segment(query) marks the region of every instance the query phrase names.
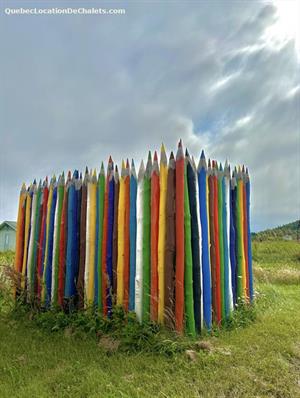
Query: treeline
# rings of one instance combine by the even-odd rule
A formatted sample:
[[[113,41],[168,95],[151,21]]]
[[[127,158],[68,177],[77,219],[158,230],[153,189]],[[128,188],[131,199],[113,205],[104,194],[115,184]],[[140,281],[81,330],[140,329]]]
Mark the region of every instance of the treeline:
[[[276,239],[285,240],[300,240],[300,220],[298,220],[291,223],[286,224],[272,229],[268,229],[264,231],[262,231],[258,233],[252,233],[252,239],[255,240],[261,241],[268,240],[278,240]]]

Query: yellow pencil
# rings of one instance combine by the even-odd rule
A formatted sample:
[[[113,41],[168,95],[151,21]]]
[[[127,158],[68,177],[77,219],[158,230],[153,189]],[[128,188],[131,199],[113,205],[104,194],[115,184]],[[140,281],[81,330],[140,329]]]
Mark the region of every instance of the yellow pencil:
[[[125,244],[124,237],[124,229],[125,207],[125,186],[124,182],[125,164],[122,160],[122,166],[120,182],[119,189],[119,197],[118,220],[118,248],[117,271],[117,305],[122,305],[124,296],[124,242]]]
[[[161,145],[160,168],[160,191],[159,214],[158,244],[158,322],[163,324],[164,316],[164,298],[165,294],[164,290],[165,278],[165,251],[166,229],[166,209],[167,187],[167,178],[168,174],[167,159],[165,149],[163,144]]]

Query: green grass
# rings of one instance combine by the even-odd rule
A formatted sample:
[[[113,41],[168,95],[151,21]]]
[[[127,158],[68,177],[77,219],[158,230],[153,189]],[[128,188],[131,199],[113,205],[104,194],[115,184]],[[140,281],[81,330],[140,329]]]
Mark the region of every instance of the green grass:
[[[8,265],[13,264],[15,255],[16,254],[12,251],[7,251],[5,252],[0,252],[0,266],[3,265]]]
[[[300,284],[300,242],[290,241],[266,241],[260,242],[254,241],[252,245],[254,265],[254,272],[256,279],[261,282],[278,283],[287,285],[292,284]]]
[[[68,333],[70,325],[65,331],[49,331],[49,318],[44,324],[40,322],[41,318],[29,320],[27,316],[14,316],[10,313],[2,312],[0,319],[0,397],[169,397],[300,397],[300,284],[292,278],[286,284],[282,279],[266,280],[263,273],[272,274],[272,263],[274,275],[287,269],[299,271],[299,244],[292,242],[272,242],[273,246],[259,241],[254,248],[257,300],[255,311],[245,314],[241,311],[233,323],[234,328],[223,330],[211,337],[203,337],[208,346],[208,350],[196,350],[194,342],[190,342],[196,353],[195,361],[189,360],[184,352],[178,352],[175,348],[173,355],[168,356],[163,348],[151,351],[124,352],[121,348],[115,352],[107,351],[103,345],[99,344],[92,333]],[[186,345],[187,339],[176,343]],[[172,342],[166,342],[167,347],[171,347]],[[259,267],[261,274],[256,272]]]

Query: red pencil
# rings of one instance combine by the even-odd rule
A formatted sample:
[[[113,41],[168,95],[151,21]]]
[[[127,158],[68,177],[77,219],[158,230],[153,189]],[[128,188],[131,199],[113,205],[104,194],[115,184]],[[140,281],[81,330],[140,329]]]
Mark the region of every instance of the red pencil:
[[[124,287],[123,306],[126,312],[127,310],[128,312],[129,296],[130,263],[130,168],[128,159],[127,159],[124,182],[125,198],[125,212],[124,221],[125,219],[124,228],[124,283]]]
[[[16,244],[15,259],[15,269],[18,273],[22,271],[23,256],[24,244],[24,225],[25,207],[26,189],[25,184],[23,184],[21,189],[19,201],[18,217],[17,222]]]
[[[216,250],[215,235],[216,237],[215,230],[215,225],[214,218],[215,220],[214,209],[214,196],[215,198],[214,189],[214,181],[213,170],[211,167],[211,162],[209,158],[208,163],[208,170],[207,170],[209,190],[209,220],[210,242],[210,255],[211,269],[212,291],[212,306],[213,318],[214,322],[217,322],[217,306],[216,283]]]
[[[154,158],[151,175],[151,285],[150,316],[151,320],[157,322],[158,320],[158,237],[159,215],[159,200],[160,196],[159,173],[158,160],[157,156],[157,152],[155,150]]]
[[[221,321],[221,285],[220,276],[221,278],[220,271],[220,254],[219,233],[218,210],[218,183],[217,172],[218,168],[217,163],[213,161],[213,170],[214,192],[214,214],[215,232],[215,236],[216,258],[216,319],[219,325]]]
[[[245,169],[243,164],[242,170],[242,174],[243,194],[243,210],[242,208],[243,214],[243,227],[244,233],[243,231],[244,243],[244,249],[245,263],[246,283],[246,296],[247,302],[249,299],[249,279],[248,258],[248,239],[247,218],[247,211],[246,194],[245,173]]]
[[[60,233],[59,256],[59,264],[58,287],[58,303],[63,309],[64,299],[65,278],[66,258],[66,254],[67,232],[67,224],[68,202],[68,185],[71,179],[71,173],[69,170],[67,180],[65,188],[63,203],[62,211],[62,215],[60,229]]]
[[[175,285],[175,328],[178,333],[183,333],[184,325],[183,319],[184,317],[184,155],[182,146],[182,142],[180,139],[176,156],[176,189],[175,200],[176,214],[175,218],[176,232],[176,269],[175,274],[176,278]]]

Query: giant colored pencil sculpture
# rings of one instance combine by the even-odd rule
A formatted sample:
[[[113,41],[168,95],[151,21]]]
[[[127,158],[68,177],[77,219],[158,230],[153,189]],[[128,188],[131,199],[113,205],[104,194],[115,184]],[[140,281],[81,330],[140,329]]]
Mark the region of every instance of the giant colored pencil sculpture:
[[[210,330],[212,325],[211,308],[212,303],[211,292],[211,271],[210,266],[209,243],[209,235],[208,212],[208,200],[207,202],[208,194],[207,169],[205,156],[203,151],[202,151],[198,167],[198,176],[199,198],[200,213],[201,233],[201,246],[202,250],[201,254],[202,268],[202,275],[203,297],[203,313],[205,324],[208,330]]]
[[[137,226],[136,222],[137,190],[137,178],[133,158],[132,160],[131,166],[130,183],[130,275],[129,298],[129,310],[133,311],[135,307],[135,287],[136,265],[136,230]]]
[[[116,164],[115,169],[114,179],[115,181],[115,186],[114,207],[114,215],[113,236],[113,255],[112,259],[113,275],[112,288],[114,296],[115,298],[117,291],[117,272],[118,250],[118,220],[119,198],[119,189],[120,185],[118,168]]]
[[[56,307],[58,303],[58,292],[59,270],[59,245],[61,237],[60,235],[61,233],[60,224],[61,226],[62,213],[64,194],[64,187],[65,183],[63,174],[61,175],[58,180],[57,206],[56,206],[54,226],[54,235],[53,258],[52,280],[51,291],[51,301],[54,307]]]
[[[237,243],[236,220],[236,215],[237,217],[236,208],[236,186],[235,169],[232,174],[230,185],[230,243],[230,257],[232,277],[232,287],[233,301],[234,305],[237,304],[237,277],[238,273],[237,266],[238,268],[237,261]]]
[[[201,285],[200,252],[200,239],[199,232],[198,205],[196,176],[196,172],[191,159],[187,153],[186,160],[186,166],[187,182],[190,214],[191,234],[192,265],[192,277],[194,314],[196,331],[200,332],[201,328]]]
[[[160,196],[159,175],[159,168],[158,163],[157,154],[155,151],[151,174],[151,293],[150,291],[151,299],[151,304],[150,309],[151,320],[157,322],[158,318],[158,264],[158,239],[159,217],[159,200]]]
[[[246,188],[246,209],[247,213],[246,214],[247,222],[248,248],[247,247],[248,253],[248,266],[249,286],[249,293],[251,302],[252,302],[254,298],[253,281],[252,260],[251,236],[250,225],[250,180],[248,170],[246,167],[246,176],[245,180]]]
[[[113,166],[112,158],[110,156],[107,171],[107,177],[105,186],[104,201],[103,227],[102,253],[102,306],[103,314],[106,315],[107,313],[107,285],[108,287],[107,278],[107,268],[106,263],[107,255],[106,257],[107,251],[107,238],[108,216],[108,203],[109,179],[110,171],[112,170]]]
[[[95,282],[95,304],[100,312],[102,312],[102,277],[103,279],[102,270],[102,250],[103,234],[104,212],[104,206],[105,184],[105,174],[104,165],[102,161],[100,172],[98,177],[97,196],[97,216],[98,220],[97,225],[97,237],[98,243],[97,250],[96,263],[96,267],[95,271],[97,274],[97,278]]]
[[[145,170],[143,161],[142,160],[139,170],[138,174],[137,195],[137,224],[136,247],[136,265],[135,288],[135,310],[138,320],[142,322],[142,316],[143,312],[142,308],[143,302],[143,238],[143,230],[144,208],[143,204],[144,200],[144,178]]]
[[[228,319],[233,308],[232,278],[231,273],[230,247],[230,168],[226,159],[224,170],[224,177],[222,182],[223,200],[223,225],[224,247],[224,257],[225,279],[225,315]]]
[[[175,194],[176,190],[175,165],[175,159],[172,151],[171,153],[168,166],[167,187],[166,210],[166,235],[165,239],[166,241],[164,249],[165,250],[164,257],[165,261],[164,278],[164,324],[172,330],[175,326],[175,275],[176,249],[175,214],[175,200],[176,202]]]
[[[143,237],[142,244],[143,274],[142,283],[143,287],[142,296],[142,314],[143,320],[149,320],[150,316],[150,289],[151,267],[150,265],[151,261],[151,175],[152,165],[151,152],[149,151],[147,164],[144,176],[143,208]]]
[[[59,264],[58,287],[58,302],[61,308],[64,304],[64,296],[65,280],[66,258],[66,245],[68,232],[67,227],[68,213],[67,215],[68,205],[68,186],[70,179],[70,171],[68,174],[67,182],[65,187],[63,203],[62,209],[62,213],[60,229],[60,234],[61,240],[60,238],[59,253]]]
[[[176,213],[175,217],[176,223],[176,260],[175,283],[175,327],[178,333],[182,333],[184,326],[183,320],[184,314],[184,262],[185,258],[184,237],[184,167],[185,169],[182,143],[180,140],[178,147],[176,158],[176,184],[175,205]]]
[[[34,294],[34,255],[35,237],[37,225],[36,221],[38,209],[38,192],[35,180],[32,187],[32,197],[31,220],[31,227],[29,243],[28,252],[27,275],[28,287],[27,285],[28,291],[29,299],[32,299]]]
[[[124,205],[125,203],[124,212],[124,280],[123,278],[124,290],[123,305],[125,310],[128,311],[129,299],[129,291],[130,269],[130,210],[130,171],[129,162],[127,158],[127,161],[125,170],[124,185]]]
[[[65,179],[63,172],[56,181],[55,175],[48,186],[48,178],[38,184],[34,181],[28,188],[23,183],[19,196],[16,242],[15,270],[18,274],[13,291],[15,297],[46,309],[59,307],[66,312],[77,310],[91,309],[101,316],[112,316],[115,306],[121,306],[124,311],[134,311],[139,322],[156,322],[179,333],[194,336],[204,329],[210,330],[227,322],[239,301],[252,304],[254,297],[250,224],[250,179],[248,169],[244,167],[234,168],[232,174],[227,160],[223,169],[221,164],[209,160],[207,165],[203,150],[197,168],[187,149],[184,157],[183,146],[180,139],[175,159],[172,151],[168,163],[164,146],[161,146],[160,164],[155,151],[153,161],[149,151],[146,169],[142,160],[137,177],[133,160],[122,164],[120,177],[117,165],[109,158],[106,175],[103,163],[98,175],[86,169],[84,177],[76,170]]]
[[[108,207],[107,230],[107,239],[106,262],[107,284],[106,296],[107,304],[107,310],[110,315],[112,308],[113,290],[112,292],[113,280],[113,237],[114,215],[114,195],[115,187],[114,174],[114,170],[112,166],[108,179]]]
[[[160,162],[159,189],[159,214],[158,237],[158,252],[157,256],[158,282],[158,322],[162,324],[164,319],[165,301],[165,257],[166,235],[166,214],[167,192],[167,177],[168,173],[167,164],[167,159],[165,149],[163,143],[161,147]]]
[[[217,324],[219,325],[221,321],[221,304],[222,306],[221,297],[221,275],[220,244],[219,237],[220,239],[219,230],[219,219],[218,212],[219,214],[218,191],[218,167],[217,163],[213,160],[213,183],[214,187],[213,206],[214,218],[215,240],[215,254],[216,258],[215,275],[216,280],[215,282],[216,290],[215,294],[216,298],[216,315],[215,313]]]
[[[224,260],[225,262],[224,255],[224,245],[223,222],[223,211],[224,213],[223,206],[223,177],[224,179],[222,164],[220,164],[220,168],[217,175],[218,191],[218,214],[219,236],[220,260],[220,283],[221,305],[221,318],[225,320],[225,269]]]
[[[87,203],[87,191],[88,173],[88,169],[86,168],[85,174],[82,186],[81,202],[80,219],[80,233],[79,256],[79,266],[77,283],[78,305],[79,309],[84,308],[84,281],[85,271],[86,249],[86,237]]]
[[[187,169],[188,155],[187,153],[184,168],[184,235],[185,239],[184,244],[185,251],[184,252],[184,289],[185,293],[184,300],[185,304],[186,324],[186,329],[188,334],[194,336],[195,334],[194,304],[193,291],[193,264],[192,249],[191,226],[191,219],[189,199],[189,195],[187,177]]]
[[[243,219],[242,215],[243,203],[243,190],[241,172],[240,167],[239,167],[237,175],[236,174],[237,180],[236,206],[236,217],[237,223],[236,221],[237,243],[237,261],[238,265],[237,270],[237,295],[238,299],[243,299],[245,291],[246,284],[245,283],[245,260],[244,251],[243,228]]]
[[[217,292],[216,275],[216,240],[215,223],[214,218],[215,220],[214,203],[214,193],[215,193],[213,172],[211,168],[211,163],[209,159],[208,166],[208,170],[207,172],[208,176],[209,208],[209,221],[210,243],[210,266],[211,272],[212,294],[212,309],[213,319],[216,323],[217,319],[217,297],[216,290]]]
[[[124,293],[124,267],[125,245],[124,235],[125,229],[124,231],[125,219],[125,165],[123,160],[122,162],[121,177],[120,181],[119,200],[118,223],[118,250],[117,273],[117,305],[123,305]]]
[[[21,282],[20,275],[22,271],[22,267],[24,248],[24,232],[25,218],[26,196],[26,187],[24,183],[21,189],[19,198],[18,215],[17,221],[16,240],[15,266],[15,270],[18,274],[17,284],[14,290],[15,297],[19,296],[21,286]]]

